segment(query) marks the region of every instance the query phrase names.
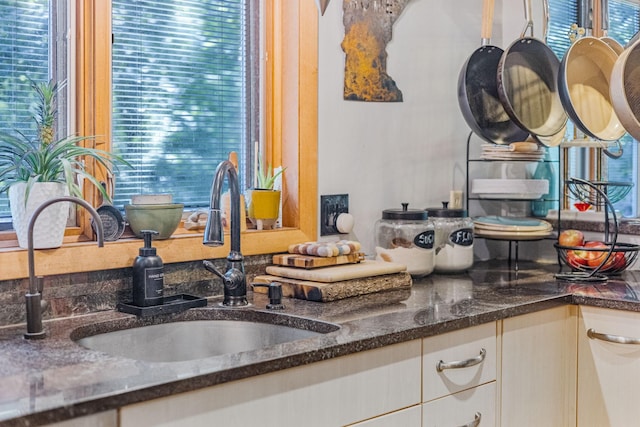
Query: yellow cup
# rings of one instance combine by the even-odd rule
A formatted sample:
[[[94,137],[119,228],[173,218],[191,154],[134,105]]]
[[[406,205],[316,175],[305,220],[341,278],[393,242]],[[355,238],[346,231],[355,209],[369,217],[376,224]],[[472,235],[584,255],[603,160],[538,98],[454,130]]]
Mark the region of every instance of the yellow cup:
[[[248,210],[248,214],[249,218],[258,219],[277,219],[279,215],[279,208],[281,191],[277,190],[271,190],[253,189],[250,194],[250,200]]]

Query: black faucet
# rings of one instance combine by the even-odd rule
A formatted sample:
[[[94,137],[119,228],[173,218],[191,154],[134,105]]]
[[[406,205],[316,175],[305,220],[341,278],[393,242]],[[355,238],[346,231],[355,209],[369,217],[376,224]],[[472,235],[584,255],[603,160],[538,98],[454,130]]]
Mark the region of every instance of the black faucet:
[[[28,253],[29,275],[29,290],[25,296],[26,306],[27,332],[23,335],[28,339],[39,339],[44,338],[46,334],[42,325],[42,306],[43,276],[35,277],[34,244],[33,231],[37,217],[41,214],[43,210],[54,203],[63,202],[72,202],[80,205],[86,209],[92,216],[96,227],[97,241],[99,248],[104,246],[103,234],[103,225],[100,217],[96,210],[87,202],[79,198],[67,196],[65,197],[59,197],[48,200],[41,204],[33,213],[28,225]]]
[[[239,183],[236,168],[230,161],[226,160],[219,164],[216,170],[212,185],[211,192],[209,213],[204,233],[203,244],[209,246],[220,246],[224,244],[224,234],[220,204],[224,177],[227,175],[230,193],[230,214],[231,246],[227,261],[226,272],[223,274],[215,268],[212,262],[207,260],[203,261],[204,267],[209,271],[217,275],[223,280],[224,292],[223,305],[235,307],[248,305],[246,279],[244,271],[243,257],[240,248],[240,198]]]

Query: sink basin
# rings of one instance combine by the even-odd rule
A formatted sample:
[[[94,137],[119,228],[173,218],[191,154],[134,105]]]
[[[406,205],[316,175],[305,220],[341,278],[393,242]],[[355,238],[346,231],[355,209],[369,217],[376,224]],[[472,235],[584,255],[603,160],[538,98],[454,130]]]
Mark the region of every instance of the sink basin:
[[[215,317],[201,315],[193,319],[151,324],[138,325],[145,321],[139,319],[119,325],[111,323],[108,327],[112,331],[93,334],[91,329],[75,330],[71,337],[78,344],[88,349],[99,351],[115,356],[153,362],[178,362],[261,349],[284,343],[296,341],[319,336],[339,329],[339,325],[307,319],[303,319],[282,315],[269,316],[269,313],[236,311],[230,310],[210,310],[230,313],[226,316],[216,312]],[[242,315],[237,313],[251,313]]]

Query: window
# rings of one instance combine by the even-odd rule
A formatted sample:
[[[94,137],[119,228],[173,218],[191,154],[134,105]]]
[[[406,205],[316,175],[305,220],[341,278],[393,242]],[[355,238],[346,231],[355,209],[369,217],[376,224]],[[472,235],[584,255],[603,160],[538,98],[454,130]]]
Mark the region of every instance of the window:
[[[112,0],[112,29],[114,36],[112,60],[112,147],[133,165],[133,169],[122,168],[116,173],[114,203],[118,207],[130,202],[132,194],[171,193],[176,202],[184,203],[186,208],[208,207],[210,195],[210,182],[217,166],[232,151],[239,153],[241,178],[245,189],[251,180],[247,173],[253,170],[249,159],[253,159],[253,142],[258,140],[258,78],[259,62],[257,32],[252,30],[258,25],[258,10],[252,0],[177,0],[169,2],[153,2],[138,0]]]
[[[295,0],[260,0],[260,6],[264,12],[264,41],[268,54],[262,62],[266,77],[262,83],[265,88],[264,110],[264,140],[268,162],[287,166],[283,192],[283,216],[286,228],[264,232],[248,231],[242,235],[242,254],[249,255],[284,252],[290,244],[317,239],[317,96],[318,12],[314,2],[299,2]],[[98,148],[110,149],[111,121],[111,21],[103,18],[111,15],[111,0],[82,0],[73,3],[78,9],[70,26],[72,32],[71,39],[77,40],[75,78],[76,128],[81,135],[105,135],[104,142],[98,141]],[[139,239],[125,239],[99,248],[93,243],[86,241],[91,232],[90,220],[82,209],[79,213],[79,227],[68,231],[79,234],[66,236],[63,248],[47,252],[46,257],[36,254],[38,270],[50,275],[77,272],[130,267],[131,256],[137,254],[140,244]],[[200,260],[207,258],[225,258],[229,247],[210,248],[202,246],[202,233],[186,232],[176,238],[154,243],[166,263]],[[0,280],[24,278],[28,276],[27,251],[14,249],[15,243],[11,246],[11,232],[0,233]],[[85,186],[85,198],[96,205],[101,202],[89,186]]]
[[[620,141],[623,147],[624,154],[620,159],[612,160],[605,159],[604,166],[602,170],[602,180],[611,181],[632,181],[636,183],[636,189],[614,205],[624,216],[638,216],[638,151],[637,144],[630,136],[626,135]],[[570,44],[568,33],[571,24],[577,22],[578,1],[554,0],[549,0],[550,12],[550,24],[547,42],[559,58],[563,57]],[[609,0],[609,25],[608,36],[613,38],[624,46],[640,28],[640,5],[636,2],[628,0]],[[590,158],[590,153],[588,149],[580,148],[569,150],[569,167],[568,176],[590,178],[591,164],[596,161]],[[568,127],[568,135],[574,135],[574,128],[570,121]],[[616,151],[615,147],[610,150]]]
[[[259,21],[255,0],[180,0],[169,2],[114,0],[112,4],[113,58],[112,100],[113,104],[112,147],[133,165],[133,169],[121,168],[117,171],[114,204],[121,207],[136,193],[172,193],[175,200],[191,208],[208,207],[210,180],[217,165],[233,150],[240,154],[242,177],[243,188],[247,188],[253,169],[247,159],[254,159],[254,142],[259,139],[258,76],[259,64],[257,28]],[[4,129],[16,129],[28,135],[32,131],[29,116],[29,79],[46,80],[51,75],[63,81],[68,67],[66,50],[56,49],[49,40],[67,40],[65,0],[35,0],[0,2],[0,10],[6,18],[2,24],[6,42],[0,44],[2,60],[0,74],[7,77],[0,90],[0,99],[9,100],[6,114],[1,114],[0,125]],[[67,134],[66,109],[60,107],[57,131],[59,135]],[[8,197],[4,193],[0,199],[0,213],[9,227]],[[50,23],[49,16],[60,17]]]
[[[9,131],[17,130],[29,137],[34,133],[29,111],[32,100],[29,78],[36,81],[45,81],[51,78],[68,83],[59,98],[57,135],[62,136],[68,134],[70,114],[67,114],[66,97],[70,84],[67,71],[70,67],[68,51],[71,47],[69,35],[66,30],[69,14],[67,0],[13,0],[0,2],[0,74],[2,81],[0,88],[0,128]],[[0,229],[10,228],[10,214],[7,194],[1,194],[0,199]],[[57,18],[50,22],[50,15]]]

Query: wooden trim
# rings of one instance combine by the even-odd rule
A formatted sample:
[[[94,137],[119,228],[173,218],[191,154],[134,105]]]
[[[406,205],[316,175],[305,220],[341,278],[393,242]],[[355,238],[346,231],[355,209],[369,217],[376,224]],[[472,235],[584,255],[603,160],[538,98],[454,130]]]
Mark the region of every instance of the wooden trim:
[[[275,8],[268,15],[268,26],[283,47],[270,52],[271,68],[272,76],[281,76],[268,93],[267,105],[273,110],[266,121],[273,148],[270,152],[287,166],[285,185],[283,216],[288,228],[268,231],[248,231],[242,234],[242,254],[249,255],[284,252],[290,244],[317,239],[317,10],[313,1],[293,2],[282,0],[265,2]],[[78,83],[79,112],[78,121],[79,131],[86,134],[105,135],[105,141],[109,142],[110,106],[110,63],[104,63],[110,56],[110,28],[107,35],[105,25],[111,25],[96,17],[111,16],[104,0],[77,0],[79,18],[82,22],[78,32]],[[49,275],[130,267],[141,245],[140,239],[127,239],[108,243],[101,249],[93,242],[65,243],[60,249],[36,251],[36,274]],[[229,238],[224,247],[212,248],[202,245],[202,234],[178,234],[170,239],[153,242],[165,263],[181,262],[226,257],[229,251]],[[15,248],[0,249],[1,281],[28,277],[27,250]],[[103,31],[103,37],[93,36],[93,30]],[[275,59],[275,55],[289,54],[287,58]],[[82,221],[86,234],[89,221]]]
[[[291,149],[287,149],[283,156],[286,164],[293,161],[293,148],[297,148],[299,170],[298,199],[292,205],[297,206],[298,210],[296,216],[299,222],[295,223],[303,230],[307,230],[315,239],[318,234],[317,230],[318,222],[318,168],[317,145],[318,137],[318,11],[315,2],[303,1],[300,5],[298,36],[299,42],[297,63],[299,72],[297,121],[298,139]]]

